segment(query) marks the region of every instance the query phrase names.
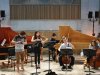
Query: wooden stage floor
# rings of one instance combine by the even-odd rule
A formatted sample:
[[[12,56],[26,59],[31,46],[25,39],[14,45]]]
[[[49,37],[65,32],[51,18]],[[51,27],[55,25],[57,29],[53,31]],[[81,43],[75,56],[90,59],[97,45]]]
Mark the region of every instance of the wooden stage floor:
[[[85,75],[89,73],[87,72],[83,72],[86,71],[88,71],[88,69],[87,67],[84,71],[84,66],[80,61],[80,63],[76,63],[73,67],[73,70],[69,71],[65,71],[67,70],[63,71],[61,69],[61,67],[60,67],[58,62],[50,61],[50,69],[52,69],[52,71],[56,73],[58,75]],[[31,63],[26,63],[28,64],[24,64],[25,70],[26,71],[21,71],[18,73],[15,69],[15,72],[13,67],[11,68],[0,68],[0,75],[30,75],[36,71],[36,70],[35,67],[31,67]],[[49,65],[48,61],[44,61],[48,59],[47,55],[46,57],[45,55],[44,58],[41,62],[41,68],[37,70],[37,71],[41,73],[38,75],[45,75],[49,72],[44,72],[44,71],[49,69]],[[91,74],[92,75],[100,75],[100,68],[97,70],[91,69],[91,70],[96,72]],[[75,56],[77,62],[79,59],[79,57],[81,61],[81,57],[79,56]],[[0,60],[0,64],[2,61],[8,61],[6,60]],[[34,61],[33,64],[34,66]]]

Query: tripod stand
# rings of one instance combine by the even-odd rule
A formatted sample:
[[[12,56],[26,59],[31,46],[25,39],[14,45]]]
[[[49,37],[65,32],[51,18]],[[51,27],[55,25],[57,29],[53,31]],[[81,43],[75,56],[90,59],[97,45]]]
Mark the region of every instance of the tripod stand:
[[[91,57],[95,55],[96,53],[94,50],[90,49],[83,49],[83,52],[86,57],[90,59],[90,56]],[[85,72],[89,72],[90,73],[85,75],[91,75],[91,73],[95,73],[95,72],[90,70],[90,60],[89,61],[89,71],[85,71]]]

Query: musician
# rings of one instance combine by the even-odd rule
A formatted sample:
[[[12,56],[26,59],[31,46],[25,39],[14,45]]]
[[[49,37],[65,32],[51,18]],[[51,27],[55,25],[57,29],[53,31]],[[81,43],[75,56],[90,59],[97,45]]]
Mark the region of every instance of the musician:
[[[19,68],[20,62],[21,64],[21,68],[24,72],[24,65],[23,67],[24,61],[24,45],[27,44],[26,39],[26,33],[23,31],[21,32],[17,35],[16,35],[12,41],[13,44],[15,44],[15,48],[16,56],[16,64],[17,70],[19,73]],[[21,59],[21,62],[20,61]]]
[[[93,39],[89,45],[89,49],[96,50],[98,47],[97,42],[94,40]]]
[[[98,33],[97,38],[100,38],[100,33]]]
[[[89,49],[94,50],[96,51],[98,47],[98,46],[95,40],[92,40],[90,44],[89,45]],[[90,59],[94,56],[90,56],[88,57],[87,58],[87,64],[91,63],[90,62]],[[93,55],[96,56],[96,55],[97,54]]]
[[[98,49],[99,47],[100,49],[100,43],[99,39],[94,40],[96,41]]]
[[[62,49],[74,49],[74,46],[68,41],[70,40],[65,37],[63,37],[62,40],[63,42],[60,46],[58,50],[60,51]],[[72,56],[69,56],[71,60],[71,61],[68,67],[70,69],[72,69],[72,67],[74,64],[75,59],[74,56],[70,55]],[[59,63],[61,67],[62,65],[62,69],[65,69],[66,68],[63,63],[62,60],[62,54],[60,54],[59,59]]]
[[[56,58],[55,52],[56,50],[54,46],[58,41],[56,38],[57,38],[55,33],[53,33],[51,39],[50,38],[51,43],[49,43],[53,45],[48,48],[52,51],[52,58],[55,62],[55,56]]]
[[[33,43],[34,50],[35,56],[35,64],[37,69],[40,68],[40,57],[43,43],[46,43],[44,42],[48,40],[46,39],[45,41],[43,40],[41,35],[39,31],[36,31],[34,34],[34,35],[31,40]],[[37,64],[38,62],[38,66]]]

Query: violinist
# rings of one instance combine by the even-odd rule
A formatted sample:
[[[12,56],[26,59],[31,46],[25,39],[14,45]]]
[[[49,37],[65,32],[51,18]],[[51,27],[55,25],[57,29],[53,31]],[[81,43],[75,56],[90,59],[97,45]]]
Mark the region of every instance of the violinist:
[[[31,40],[33,43],[35,56],[35,64],[37,69],[40,69],[40,57],[43,44],[44,43],[49,39],[43,40],[43,39],[40,32],[38,31],[37,30],[34,34],[34,35]],[[38,66],[37,64],[38,62]]]
[[[66,68],[63,63],[62,60],[62,55],[60,50],[63,49],[73,49],[75,47],[68,41],[70,40],[65,37],[63,37],[62,40],[63,43],[60,45],[59,49],[58,49],[60,53],[59,56],[59,63],[61,67],[62,65],[62,70]],[[68,56],[70,57],[71,61],[68,67],[68,69],[74,69],[72,67],[74,64],[75,59],[73,55]]]

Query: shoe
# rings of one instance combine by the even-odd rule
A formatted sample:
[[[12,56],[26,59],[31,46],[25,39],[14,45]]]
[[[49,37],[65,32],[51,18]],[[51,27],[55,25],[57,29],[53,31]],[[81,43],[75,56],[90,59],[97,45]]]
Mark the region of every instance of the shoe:
[[[22,71],[24,71],[24,69],[25,68],[21,67]]]
[[[70,66],[68,66],[68,69],[74,69]]]
[[[66,69],[66,67],[64,66],[62,66],[62,69]]]
[[[98,68],[94,67],[92,69],[98,70]]]
[[[40,69],[40,64],[36,67],[39,69]]]

